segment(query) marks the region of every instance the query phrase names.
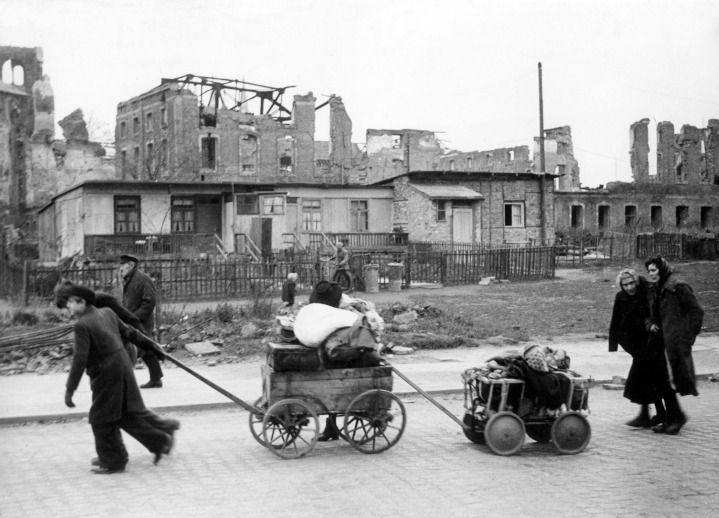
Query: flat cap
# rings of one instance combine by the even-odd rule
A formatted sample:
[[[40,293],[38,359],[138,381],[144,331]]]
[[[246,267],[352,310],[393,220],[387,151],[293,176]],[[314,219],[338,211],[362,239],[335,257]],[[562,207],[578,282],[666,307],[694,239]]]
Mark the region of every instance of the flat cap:
[[[122,264],[130,262],[137,263],[139,263],[139,259],[136,257],[132,255],[126,254],[124,254],[120,256],[120,263]]]

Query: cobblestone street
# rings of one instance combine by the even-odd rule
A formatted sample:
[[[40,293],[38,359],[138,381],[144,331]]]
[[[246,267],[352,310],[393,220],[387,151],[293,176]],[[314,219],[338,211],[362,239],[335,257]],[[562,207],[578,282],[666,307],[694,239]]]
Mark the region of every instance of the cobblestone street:
[[[719,428],[719,384],[701,382],[699,398],[684,397],[681,402],[691,419],[679,436],[666,436],[628,428],[621,423],[634,416],[636,409],[617,392],[594,387],[590,394],[592,441],[581,455],[560,456],[551,444],[539,445],[529,439],[517,456],[500,457],[466,439],[459,426],[421,397],[405,398],[408,420],[404,436],[393,449],[378,455],[362,455],[343,442],[321,443],[306,458],[284,461],[262,448],[250,434],[247,413],[238,408],[174,414],[182,421],[175,451],[157,466],[137,442],[125,436],[131,459],[125,473],[111,476],[92,476],[89,463],[94,454],[91,430],[85,421],[0,427],[0,453],[2,457],[0,517],[154,516],[529,516],[717,516],[719,512],[719,443],[714,439]],[[462,416],[462,395],[440,396],[439,400],[455,414]]]

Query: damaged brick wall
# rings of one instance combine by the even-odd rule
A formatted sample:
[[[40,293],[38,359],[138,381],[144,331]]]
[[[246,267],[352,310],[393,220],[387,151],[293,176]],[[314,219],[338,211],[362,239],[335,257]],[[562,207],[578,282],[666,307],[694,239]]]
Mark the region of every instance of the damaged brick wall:
[[[580,189],[580,168],[573,152],[573,142],[570,126],[563,126],[545,130],[545,173],[557,175],[557,191],[575,191]],[[539,140],[535,137],[534,148],[534,171],[538,173],[541,166]]]
[[[436,169],[443,171],[492,172],[525,173],[532,170],[532,162],[529,156],[529,146],[514,146],[516,147],[500,148],[491,150],[466,152],[452,151],[440,157]]]
[[[432,131],[406,129],[398,130],[388,130],[368,129],[366,133],[366,151],[362,164],[358,167],[365,172],[367,184],[402,175],[409,170],[414,171],[422,170],[424,171],[436,169],[442,153],[442,149],[439,141]]]

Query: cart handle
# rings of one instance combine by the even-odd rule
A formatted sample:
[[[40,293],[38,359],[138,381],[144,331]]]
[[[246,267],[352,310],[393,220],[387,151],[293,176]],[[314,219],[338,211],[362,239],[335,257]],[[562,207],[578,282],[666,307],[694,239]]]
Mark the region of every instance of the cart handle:
[[[393,372],[438,408],[458,424],[465,430],[470,431],[471,427],[467,425],[463,422],[437,401],[428,393],[415,384],[390,363],[386,362],[388,366],[392,367]]]
[[[190,374],[209,386],[229,399],[251,413],[256,415],[265,413],[254,406],[247,403],[214,383],[198,373],[167,353],[165,353],[165,358]]]

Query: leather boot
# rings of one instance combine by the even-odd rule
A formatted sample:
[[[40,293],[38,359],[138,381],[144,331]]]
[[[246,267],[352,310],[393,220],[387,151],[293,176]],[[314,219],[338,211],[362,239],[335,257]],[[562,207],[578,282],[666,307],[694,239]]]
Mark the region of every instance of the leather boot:
[[[648,405],[642,405],[639,415],[633,419],[625,423],[628,426],[638,428],[650,428],[650,422]]]

